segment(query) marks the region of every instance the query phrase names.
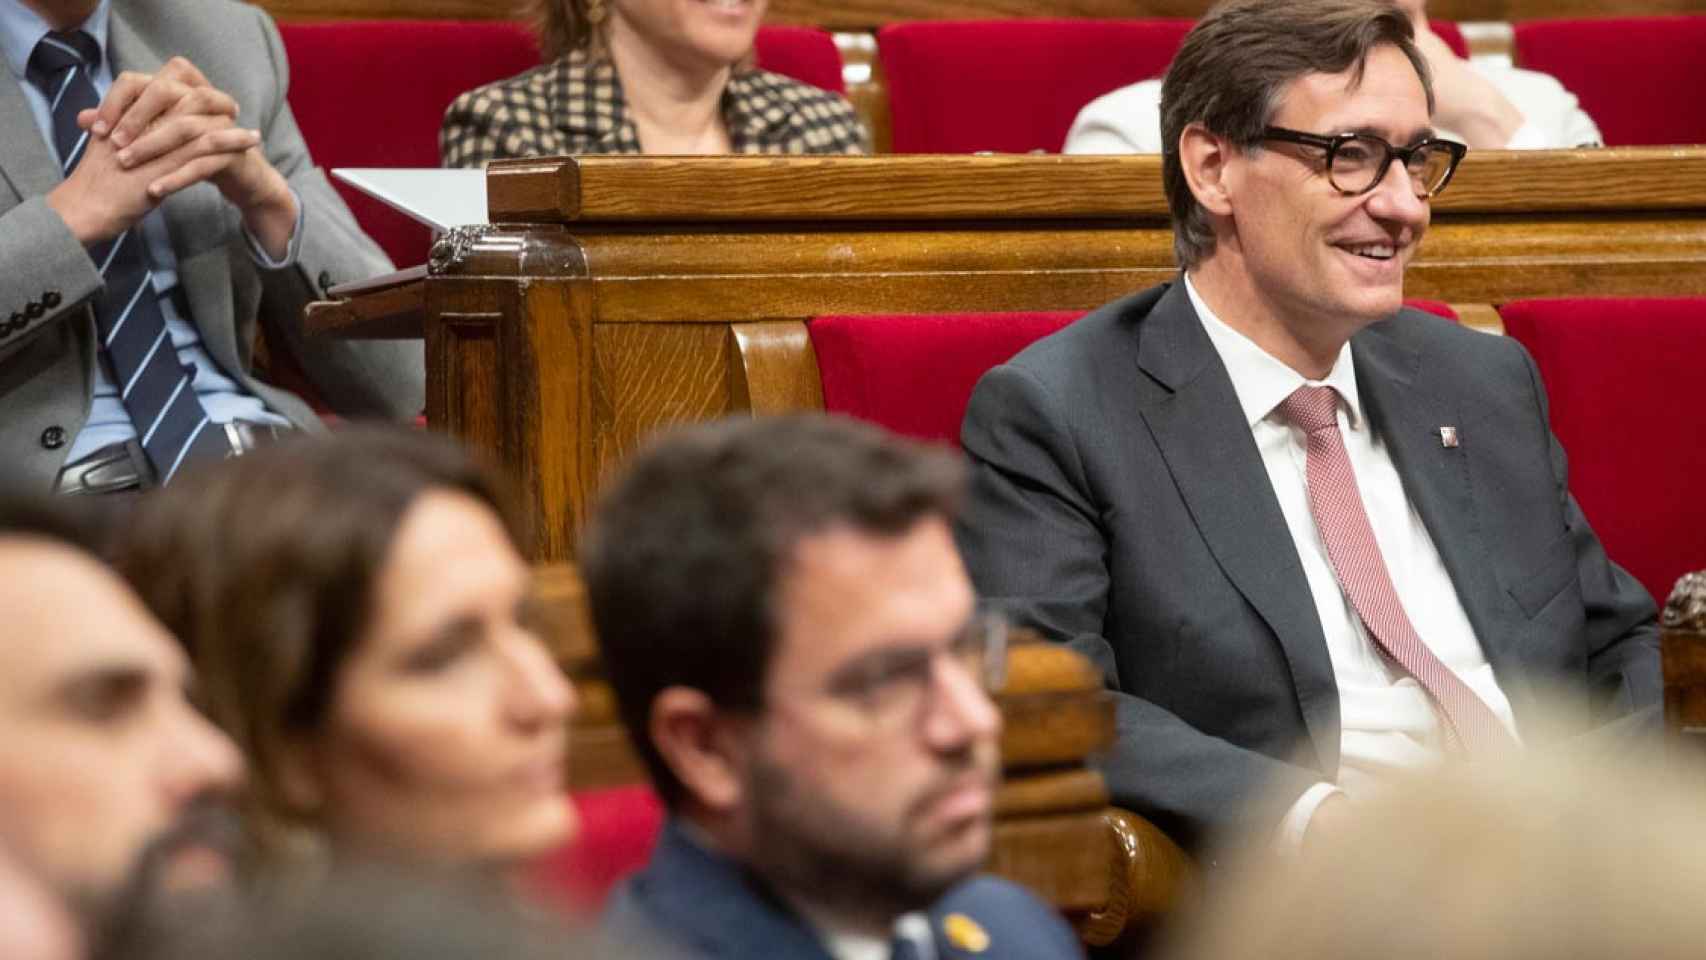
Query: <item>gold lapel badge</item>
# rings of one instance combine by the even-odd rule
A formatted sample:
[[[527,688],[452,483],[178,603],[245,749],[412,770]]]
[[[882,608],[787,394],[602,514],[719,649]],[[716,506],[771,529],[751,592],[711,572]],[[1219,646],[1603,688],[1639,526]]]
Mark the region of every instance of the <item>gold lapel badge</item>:
[[[943,931],[948,941],[953,947],[972,953],[980,953],[986,950],[990,943],[990,938],[984,928],[968,916],[961,913],[952,913],[945,916],[942,922]]]

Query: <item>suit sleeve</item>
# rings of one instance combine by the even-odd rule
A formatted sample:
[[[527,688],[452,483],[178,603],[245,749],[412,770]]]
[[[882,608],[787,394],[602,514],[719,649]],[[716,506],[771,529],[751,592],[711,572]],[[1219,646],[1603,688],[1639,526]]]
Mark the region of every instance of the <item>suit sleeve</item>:
[[[278,93],[272,112],[261,119],[262,140],[268,159],[294,189],[303,206],[302,236],[295,266],[262,273],[261,321],[277,332],[317,390],[339,414],[406,419],[416,416],[424,406],[424,360],[422,342],[411,340],[352,340],[307,335],[302,322],[305,305],[323,295],[322,279],[334,285],[380,275],[394,269],[387,257],[363,231],[320,169],[314,165],[287,102],[288,66],[281,40],[271,20],[258,9],[254,11],[267,50]]]
[[[956,533],[973,579],[983,598],[1007,613],[1016,623],[1032,627],[1088,657],[1102,673],[1116,700],[1117,741],[1102,762],[1114,802],[1150,819],[1189,850],[1216,836],[1274,829],[1290,805],[1322,778],[1319,772],[1283,762],[1197,730],[1157,704],[1120,691],[1119,675],[1157,668],[1153,663],[1118,663],[1119,639],[1103,635],[1110,598],[1109,544],[1063,404],[1041,382],[1018,367],[1004,365],[984,376],[974,393],[961,434],[970,462],[970,495]]]
[[[1567,453],[1547,427],[1555,494],[1561,501],[1566,530],[1576,555],[1577,573],[1585,615],[1584,639],[1588,670],[1589,691],[1600,721],[1608,721],[1663,703],[1663,682],[1656,607],[1643,585],[1610,558],[1568,488]],[[1524,348],[1521,353],[1543,423],[1550,424],[1548,399],[1533,359]]]
[[[46,327],[74,316],[83,316],[82,305],[103,287],[98,269],[57,212],[40,196],[29,198],[0,215],[0,369],[27,342]],[[34,129],[8,132],[15,136],[37,136]]]

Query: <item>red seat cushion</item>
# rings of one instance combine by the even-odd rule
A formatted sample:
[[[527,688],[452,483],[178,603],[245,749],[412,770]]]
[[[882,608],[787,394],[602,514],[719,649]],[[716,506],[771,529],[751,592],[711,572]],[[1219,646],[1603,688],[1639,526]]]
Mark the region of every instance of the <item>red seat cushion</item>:
[[[1700,364],[1706,353],[1706,298],[1677,299],[1590,299],[1532,300],[1507,304],[1499,309],[1508,333],[1523,343],[1533,355],[1550,396],[1552,427],[1570,456],[1570,487],[1613,560],[1625,567],[1663,603],[1680,574],[1706,567],[1706,499],[1700,496],[1701,478],[1706,477],[1706,447],[1699,424]]]
[[[649,787],[636,785],[575,793],[574,799],[580,814],[580,828],[574,840],[538,861],[532,878],[539,894],[545,899],[574,912],[596,914],[618,882],[647,863],[666,815],[661,802]]]
[[[878,35],[879,54],[889,88],[894,151],[898,153],[962,153],[988,150],[1008,152],[1059,151],[1074,118],[1086,103],[1114,89],[1162,74],[1192,24],[1190,20],[1114,20],[1062,19],[899,23],[883,28]]]
[[[323,167],[438,167],[437,135],[445,109],[456,96],[469,89],[522,72],[539,62],[537,46],[524,26],[506,21],[421,21],[397,20],[279,24],[291,69],[290,104],[316,163]],[[424,262],[431,237],[428,228],[347,186],[336,183],[361,225],[400,268]]]
[[[1595,120],[1608,146],[1706,143],[1706,100],[1694,94],[1706,88],[1706,15],[1610,19],[1538,20],[1515,24],[1515,58],[1521,66],[1553,75],[1578,97],[1584,110]]]
[[[843,316],[822,316],[807,325],[820,372],[825,410],[877,423],[902,435],[957,444],[962,420],[976,382],[988,369],[1005,362],[1036,340],[1060,329],[1082,315],[1082,311]],[[1456,321],[1458,315],[1446,304],[1412,299],[1408,304]]]
[[[898,153],[939,153],[1059,151],[1078,112],[1090,101],[1117,88],[1162,75],[1194,22],[1182,19],[1091,20],[1087,19],[904,22],[883,28],[878,35],[879,54],[889,90],[893,150]],[[1459,56],[1468,56],[1465,40],[1454,22],[1435,22],[1434,29]]]
[[[845,93],[842,59],[831,35],[817,28],[792,26],[765,26],[758,31],[755,44],[756,63],[762,69],[781,74],[835,93]]]
[[[972,313],[929,315],[826,316],[813,319],[808,327],[819,368],[826,410],[854,416],[916,438],[957,443],[961,422],[974,385],[985,371],[1008,360],[1027,345],[1075,320],[1082,312],[1039,312],[1031,313]]]

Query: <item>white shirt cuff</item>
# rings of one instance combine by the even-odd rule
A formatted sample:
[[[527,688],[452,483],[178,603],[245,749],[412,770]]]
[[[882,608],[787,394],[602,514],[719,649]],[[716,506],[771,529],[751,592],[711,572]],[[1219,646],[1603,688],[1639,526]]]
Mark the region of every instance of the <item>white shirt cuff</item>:
[[[306,208],[294,188],[289,188],[297,206],[298,214],[284,256],[278,260],[271,258],[253,234],[244,225],[242,232],[255,262],[264,269],[277,270],[295,266],[298,259],[301,247]]]
[[[1300,852],[1310,823],[1317,809],[1326,799],[1343,791],[1333,783],[1319,782],[1307,789],[1292,806],[1276,829],[1273,840],[1275,852],[1282,856],[1292,856]]]

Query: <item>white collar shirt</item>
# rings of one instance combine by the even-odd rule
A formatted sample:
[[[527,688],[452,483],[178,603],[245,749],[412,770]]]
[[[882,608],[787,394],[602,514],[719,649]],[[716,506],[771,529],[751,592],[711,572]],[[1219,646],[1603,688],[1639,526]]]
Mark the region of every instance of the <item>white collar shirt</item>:
[[[1186,277],[1187,294],[1228,373],[1300,559],[1322,628],[1340,699],[1341,761],[1337,787],[1353,797],[1372,789],[1386,773],[1428,766],[1444,756],[1444,729],[1427,693],[1412,677],[1388,663],[1340,587],[1310,508],[1306,480],[1307,449],[1303,431],[1281,417],[1275,407],[1304,384],[1332,386],[1343,400],[1338,409],[1339,426],[1370,524],[1402,605],[1416,631],[1433,653],[1477,694],[1515,737],[1514,719],[1508,699],[1499,686],[1433,540],[1403,488],[1402,479],[1384,443],[1369,426],[1361,400],[1350,343],[1345,344],[1327,377],[1311,382],[1218,318]],[[1310,814],[1326,793],[1313,791],[1300,801],[1302,822],[1289,824],[1298,840]]]

